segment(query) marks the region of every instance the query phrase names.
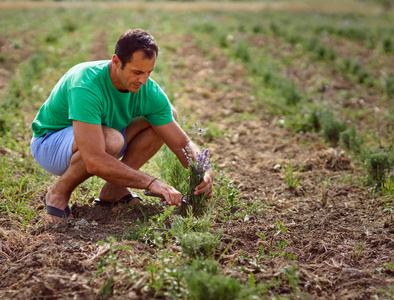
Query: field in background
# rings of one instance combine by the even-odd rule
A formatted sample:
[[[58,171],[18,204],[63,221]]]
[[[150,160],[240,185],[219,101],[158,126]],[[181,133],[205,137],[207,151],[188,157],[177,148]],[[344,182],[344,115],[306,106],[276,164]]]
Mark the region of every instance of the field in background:
[[[211,2],[32,2],[10,1],[0,3],[0,252],[1,270],[0,297],[83,298],[89,299],[125,297],[146,299],[157,298],[226,299],[251,298],[389,299],[393,297],[393,254],[394,140],[394,21],[389,2],[355,1],[325,2],[321,1]],[[203,217],[188,216],[180,219],[173,210],[160,208],[154,199],[144,199],[142,205],[118,207],[108,211],[91,205],[103,182],[94,176],[76,190],[71,200],[76,219],[53,226],[47,226],[41,198],[56,179],[39,168],[29,153],[30,123],[57,80],[73,65],[86,60],[109,59],[117,38],[126,28],[146,28],[157,38],[161,51],[153,77],[165,90],[181,116],[187,116],[183,126],[198,144],[211,150],[216,179],[213,209]],[[169,154],[164,151],[143,168],[145,172],[163,178],[161,156]],[[194,122],[205,131],[201,138],[193,132]]]

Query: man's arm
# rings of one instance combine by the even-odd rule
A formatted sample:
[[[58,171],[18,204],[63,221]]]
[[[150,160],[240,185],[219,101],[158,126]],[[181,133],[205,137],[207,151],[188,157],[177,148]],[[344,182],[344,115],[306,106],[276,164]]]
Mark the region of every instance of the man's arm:
[[[85,164],[87,172],[102,178],[107,181],[120,186],[143,189],[147,188],[150,183],[154,178],[144,173],[134,169],[126,165],[110,154],[106,152],[106,143],[102,125],[91,124],[77,121],[73,121],[73,127],[76,146]],[[154,193],[163,195],[169,204],[181,204],[181,195],[176,189],[157,180],[149,188]]]
[[[103,130],[101,125],[91,124],[77,121],[73,121],[73,127],[75,140],[77,148],[85,164],[87,172],[100,177],[115,184],[122,186],[129,186],[131,182],[135,188],[145,188],[149,183],[151,179],[148,175],[133,169],[122,163],[113,156],[106,152],[106,144]]]
[[[185,168],[188,168],[188,163],[187,158],[184,152],[185,151],[192,155],[192,159],[195,160],[199,151],[199,149],[189,138],[179,125],[174,121],[167,124],[159,126],[152,126],[156,132],[167,145],[174,153]],[[196,188],[194,194],[197,195],[207,192],[207,198],[212,198],[213,194],[213,173],[210,168],[206,173],[203,180]]]

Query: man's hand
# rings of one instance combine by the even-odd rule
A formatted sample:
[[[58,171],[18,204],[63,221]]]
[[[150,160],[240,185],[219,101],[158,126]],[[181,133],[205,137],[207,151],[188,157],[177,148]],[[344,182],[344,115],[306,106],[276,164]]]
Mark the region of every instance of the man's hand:
[[[211,169],[209,169],[205,174],[203,181],[195,188],[194,195],[199,195],[205,193],[206,193],[206,198],[209,199],[213,197],[213,173]]]
[[[197,155],[198,149],[191,141],[177,123],[174,121],[167,124],[159,126],[152,126],[152,127],[160,137],[167,145],[176,155],[184,167],[187,168],[189,164],[184,152],[187,147],[191,147],[192,148],[190,152],[195,160]],[[206,198],[213,198],[213,173],[211,169],[206,172],[203,180],[196,188],[193,195],[198,195],[206,193]]]
[[[169,205],[175,205],[180,206],[182,203],[182,194],[173,187],[166,184],[158,180],[154,180],[154,182],[150,185],[149,190],[150,191],[155,194],[162,195],[167,203]]]

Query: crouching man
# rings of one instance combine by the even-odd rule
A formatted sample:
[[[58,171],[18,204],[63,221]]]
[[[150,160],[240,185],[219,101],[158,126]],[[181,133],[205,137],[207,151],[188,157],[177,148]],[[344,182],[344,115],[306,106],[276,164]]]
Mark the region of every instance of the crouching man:
[[[47,171],[60,177],[50,189],[43,200],[46,208],[48,222],[55,223],[64,218],[72,218],[72,213],[68,203],[72,192],[80,184],[93,175],[103,178],[106,182],[99,193],[98,204],[103,205],[131,202],[135,196],[128,188],[147,189],[155,194],[162,195],[169,205],[181,205],[182,195],[174,188],[139,170],[165,143],[176,155],[184,167],[188,166],[187,158],[181,149],[189,149],[194,159],[198,149],[175,121],[176,113],[162,89],[150,77],[155,65],[159,50],[155,39],[146,31],[139,29],[126,31],[118,40],[111,60],[80,63],[70,69],[58,82],[36,116],[32,124],[33,136],[31,144],[32,155],[39,165]],[[213,173],[210,169],[195,190],[196,195],[206,193],[206,198],[212,198]]]

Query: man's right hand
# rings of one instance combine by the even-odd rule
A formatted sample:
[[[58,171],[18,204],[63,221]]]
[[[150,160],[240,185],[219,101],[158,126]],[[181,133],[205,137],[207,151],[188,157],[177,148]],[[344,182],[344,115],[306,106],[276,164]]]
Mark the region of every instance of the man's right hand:
[[[182,194],[173,187],[162,182],[158,180],[154,180],[154,182],[150,185],[149,190],[151,192],[155,194],[162,195],[167,203],[169,205],[175,205],[180,206],[182,203]]]

